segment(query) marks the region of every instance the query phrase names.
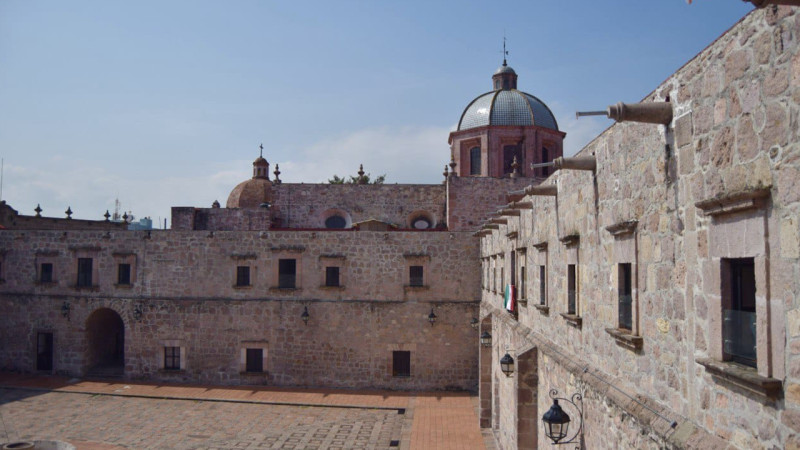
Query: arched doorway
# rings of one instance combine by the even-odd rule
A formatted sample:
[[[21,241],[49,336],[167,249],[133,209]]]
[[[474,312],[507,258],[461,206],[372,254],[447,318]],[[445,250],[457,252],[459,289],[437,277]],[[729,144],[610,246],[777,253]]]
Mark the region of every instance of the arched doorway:
[[[125,333],[124,324],[119,314],[111,309],[101,308],[92,313],[86,321],[86,329],[88,346],[86,355],[87,369],[87,375],[93,376],[108,377],[122,376],[124,369],[124,339]]]

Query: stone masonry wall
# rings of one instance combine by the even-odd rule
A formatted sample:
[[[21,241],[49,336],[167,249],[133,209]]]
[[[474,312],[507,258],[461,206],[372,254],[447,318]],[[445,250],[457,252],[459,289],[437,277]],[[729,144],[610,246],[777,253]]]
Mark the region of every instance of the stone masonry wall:
[[[458,177],[450,176],[447,183],[447,204],[448,226],[451,231],[473,231],[485,220],[493,214],[500,208],[508,203],[507,198],[508,192],[524,188],[532,182],[532,178],[502,178],[480,177]]]
[[[462,343],[476,339],[476,332],[468,323],[478,312],[477,240],[467,233],[434,232],[294,231],[249,232],[165,231],[138,232],[63,232],[0,231],[3,280],[0,291],[0,369],[31,372],[35,366],[35,332],[53,331],[55,340],[55,372],[81,376],[88,368],[87,318],[100,307],[115,310],[125,322],[125,376],[135,378],[229,383],[407,389],[475,389],[477,377],[477,350]],[[250,342],[267,348],[266,375],[243,374],[240,352]],[[177,373],[158,369],[166,341],[177,341],[186,351],[186,369]],[[297,259],[297,289],[278,289],[278,259]],[[411,351],[411,377],[393,377],[391,371],[393,350]],[[76,287],[77,258],[92,258],[94,271],[92,287]],[[116,285],[116,269],[119,262],[132,263],[132,286]],[[325,266],[339,266],[342,287],[325,287]],[[43,261],[54,265],[53,283],[37,283],[37,269]],[[408,286],[409,265],[424,266],[424,286]],[[250,286],[235,287],[237,266],[250,266]],[[311,317],[307,326],[299,319],[306,306]],[[427,320],[432,308],[439,319],[433,327]],[[69,320],[61,314],[64,302],[70,305]],[[141,306],[141,319],[133,313]]]
[[[610,446],[608,430],[621,425],[631,430],[616,434],[615,448],[638,448],[652,446],[703,447],[720,438],[736,448],[798,447],[800,428],[800,303],[796,281],[800,275],[800,191],[795,184],[800,166],[800,15],[789,7],[767,8],[751,13],[647,96],[644,101],[665,101],[668,96],[676,118],[669,127],[637,123],[617,123],[585,147],[578,156],[596,156],[597,172],[561,170],[544,182],[558,185],[558,197],[528,197],[534,206],[482,239],[483,274],[498,277],[503,266],[507,284],[512,251],[524,249],[518,265],[527,268],[527,305],[520,307],[518,323],[502,310],[502,289],[483,291],[483,310],[509,320],[514,335],[497,344],[519,351],[520,342],[537,345],[550,359],[540,367],[539,406],[548,408],[547,389],[574,392],[573,379],[590,369],[629,395],[652,405],[680,423],[677,430],[639,421],[642,408],[608,388],[589,387],[585,401],[589,419],[585,425],[586,448]],[[756,265],[757,368],[742,371],[758,383],[780,381],[778,400],[755,394],[741,378],[716,376],[700,362],[722,360],[720,277],[723,258],[753,257]],[[634,278],[634,312],[632,336],[621,338],[606,330],[617,330],[617,263],[632,263]],[[567,309],[567,264],[577,264],[579,322],[562,317]],[[534,308],[539,303],[538,264],[546,264],[546,308]],[[630,234],[615,237],[606,227],[624,228],[637,221]],[[740,200],[767,192],[766,202]],[[511,448],[511,439],[498,437],[502,448]],[[513,398],[502,398],[500,403],[513,403]],[[526,341],[528,334],[541,338]],[[633,348],[640,337],[641,349]]]

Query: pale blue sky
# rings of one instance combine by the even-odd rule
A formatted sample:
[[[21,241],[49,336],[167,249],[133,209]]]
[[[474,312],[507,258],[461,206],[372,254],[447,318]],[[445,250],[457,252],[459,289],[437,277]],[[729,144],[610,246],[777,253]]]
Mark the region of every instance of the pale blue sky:
[[[502,61],[502,36],[508,37],[509,63],[519,74],[519,88],[540,98],[552,108],[566,137],[567,152],[572,154],[610,123],[601,118],[574,120],[574,111],[600,109],[618,101],[638,101],[754,7],[740,0],[667,0],[455,2],[421,1],[78,1],[1,0],[0,5],[0,155],[5,163],[2,198],[26,215],[40,202],[45,215],[59,216],[70,205],[78,218],[98,218],[117,198],[138,216],[169,217],[169,206],[209,206],[216,199],[223,203],[236,183],[249,177],[261,141],[270,164],[279,163],[284,181],[321,182],[333,174],[354,173],[361,162],[371,174],[387,173],[387,183],[438,183],[449,156],[447,138],[469,101],[490,89],[490,76]]]

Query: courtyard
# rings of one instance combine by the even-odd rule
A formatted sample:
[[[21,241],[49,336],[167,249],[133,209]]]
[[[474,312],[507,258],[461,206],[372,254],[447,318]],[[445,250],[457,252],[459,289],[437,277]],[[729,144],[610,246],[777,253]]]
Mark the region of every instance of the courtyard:
[[[210,449],[394,449],[488,449],[478,426],[474,397],[464,393],[421,393],[333,390],[276,389],[263,387],[231,387],[112,382],[6,374],[0,374],[0,443],[39,440],[57,440],[69,442],[79,449],[108,450],[125,448]]]

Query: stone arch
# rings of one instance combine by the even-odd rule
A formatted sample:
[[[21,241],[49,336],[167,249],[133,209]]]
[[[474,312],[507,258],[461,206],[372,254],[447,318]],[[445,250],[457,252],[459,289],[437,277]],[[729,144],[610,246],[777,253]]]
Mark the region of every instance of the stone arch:
[[[538,449],[538,434],[537,430],[538,422],[538,349],[534,347],[518,355],[516,364],[518,373],[517,388],[517,449]]]
[[[352,218],[348,212],[339,208],[331,208],[322,212],[320,216],[322,228],[341,229],[352,228]],[[340,221],[335,220],[337,217],[341,219]]]
[[[413,229],[422,230],[427,229],[431,229],[435,228],[436,224],[436,220],[435,216],[431,213],[427,211],[423,210],[417,210],[410,213],[407,217],[407,224],[408,228]]]
[[[491,346],[485,347],[479,343],[479,423],[481,428],[491,428],[492,424],[492,358],[493,352]],[[488,315],[480,321],[479,335],[485,332],[492,333],[492,316]]]
[[[85,325],[87,343],[85,360],[88,373],[103,376],[121,376],[124,370],[125,326],[121,316],[111,308],[99,308],[90,314]]]

